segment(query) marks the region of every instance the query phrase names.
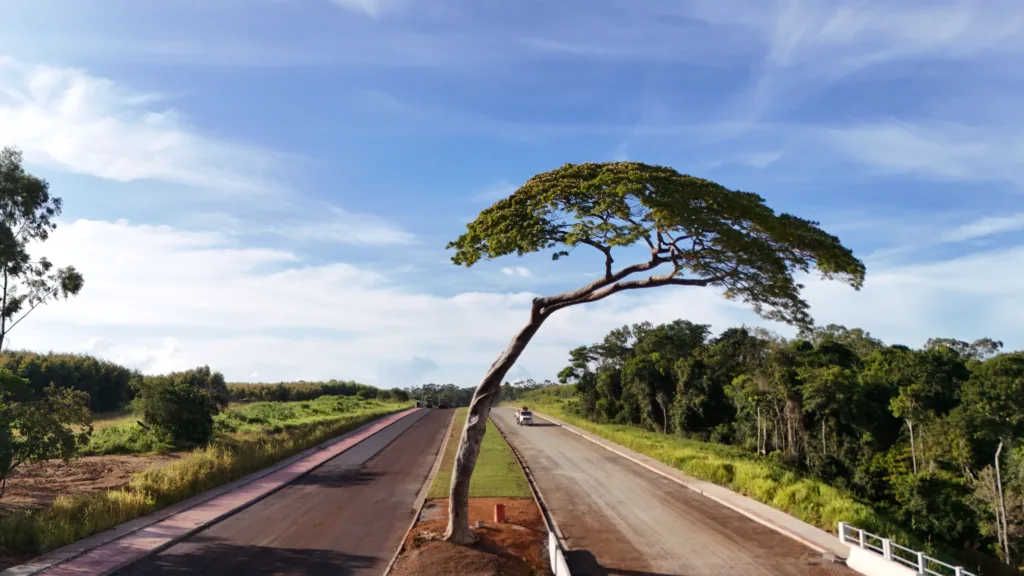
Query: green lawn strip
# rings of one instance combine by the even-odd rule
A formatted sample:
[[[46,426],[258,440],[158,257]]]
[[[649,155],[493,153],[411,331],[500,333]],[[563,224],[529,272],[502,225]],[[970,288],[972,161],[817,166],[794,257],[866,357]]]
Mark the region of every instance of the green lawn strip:
[[[488,420],[486,431],[470,483],[470,497],[489,497],[528,498],[533,496],[524,473],[508,445],[495,427],[492,421]],[[458,408],[440,467],[428,493],[428,499],[448,497],[452,471],[460,437],[467,417],[467,408]]]
[[[276,433],[266,432],[234,436],[222,435],[210,446],[192,451],[173,463],[148,469],[133,476],[127,485],[119,489],[81,495],[59,496],[50,507],[29,511],[19,511],[0,517],[0,547],[18,554],[37,555],[68,544],[238,479],[386,415],[406,409],[410,404],[366,402],[363,406],[355,407],[334,419],[290,427]]]

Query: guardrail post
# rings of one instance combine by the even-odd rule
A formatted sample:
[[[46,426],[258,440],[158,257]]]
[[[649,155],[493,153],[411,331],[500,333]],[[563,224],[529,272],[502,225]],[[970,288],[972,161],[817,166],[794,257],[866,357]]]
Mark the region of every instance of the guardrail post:
[[[926,555],[922,552],[917,552],[918,560],[917,558],[918,569],[919,574],[925,574],[926,564]]]
[[[892,554],[891,541],[887,538],[883,538],[882,543],[883,557],[887,560],[892,561]]]
[[[865,531],[862,529],[858,529],[859,535],[859,545],[861,548],[865,548],[866,539],[865,535]]]
[[[846,528],[846,523],[841,521],[838,524],[838,533],[840,542],[845,542],[846,538],[845,534]]]
[[[954,576],[963,576],[963,568],[959,566],[958,566],[954,568],[955,572]]]

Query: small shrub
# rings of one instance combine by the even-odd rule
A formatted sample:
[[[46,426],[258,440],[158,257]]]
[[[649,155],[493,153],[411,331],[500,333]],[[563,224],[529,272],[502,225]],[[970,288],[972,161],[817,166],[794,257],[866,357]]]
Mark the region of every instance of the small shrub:
[[[190,371],[163,376],[145,377],[135,382],[138,395],[133,402],[134,408],[157,436],[183,448],[207,443],[213,434],[213,418],[226,404],[226,400],[207,389],[210,380],[224,382],[218,373],[207,379],[203,372]]]

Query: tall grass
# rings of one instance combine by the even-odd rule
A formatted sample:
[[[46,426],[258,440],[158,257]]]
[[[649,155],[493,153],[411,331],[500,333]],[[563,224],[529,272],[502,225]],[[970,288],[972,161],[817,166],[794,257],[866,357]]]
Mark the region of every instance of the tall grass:
[[[310,401],[234,403],[226,411],[214,417],[214,430],[219,440],[228,435],[237,437],[245,435],[282,432],[311,425],[328,423],[343,417],[353,410],[363,410],[373,407],[384,408],[395,404],[369,400],[364,401],[353,397],[323,396]],[[173,446],[144,430],[137,422],[137,417],[122,413],[118,416],[101,420],[105,425],[96,429],[91,436],[89,444],[81,451],[82,455],[132,454],[162,453],[171,450]]]
[[[39,510],[18,512],[0,518],[0,546],[18,554],[38,554],[68,544],[242,477],[385,415],[407,408],[408,404],[367,402],[356,406],[348,406],[346,412],[328,420],[317,420],[288,426],[276,432],[265,430],[235,436],[222,434],[212,446],[195,450],[172,464],[148,469],[133,476],[128,484],[120,489],[84,495],[60,496],[50,507]]]

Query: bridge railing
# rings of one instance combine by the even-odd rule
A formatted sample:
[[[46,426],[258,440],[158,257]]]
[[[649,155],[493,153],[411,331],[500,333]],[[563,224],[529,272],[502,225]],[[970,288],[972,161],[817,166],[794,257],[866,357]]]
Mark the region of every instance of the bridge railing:
[[[960,567],[951,565],[926,555],[922,552],[913,550],[895,543],[890,540],[849,525],[841,521],[838,527],[839,539],[844,543],[857,545],[861,548],[878,554],[887,560],[900,564],[924,576],[977,576]]]

